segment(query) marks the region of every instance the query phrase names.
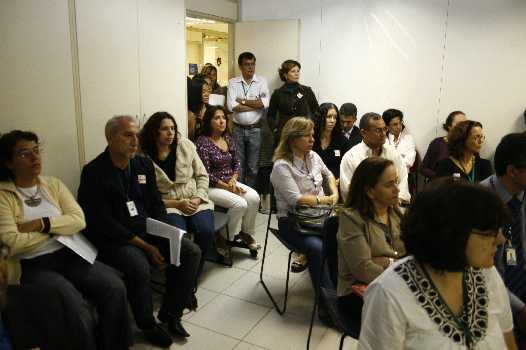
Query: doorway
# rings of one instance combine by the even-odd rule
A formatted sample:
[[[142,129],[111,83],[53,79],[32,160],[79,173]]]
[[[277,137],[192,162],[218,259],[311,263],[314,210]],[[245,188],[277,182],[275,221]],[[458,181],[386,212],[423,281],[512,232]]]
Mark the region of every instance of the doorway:
[[[217,68],[217,83],[222,86],[227,86],[229,77],[229,24],[225,22],[210,19],[187,15],[186,20],[186,27],[187,75],[191,77],[200,72],[205,64],[211,64]]]

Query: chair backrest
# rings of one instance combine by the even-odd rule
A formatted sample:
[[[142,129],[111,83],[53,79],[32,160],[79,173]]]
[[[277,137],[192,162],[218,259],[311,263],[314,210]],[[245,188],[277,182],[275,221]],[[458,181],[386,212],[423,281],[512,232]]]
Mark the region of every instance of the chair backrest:
[[[323,229],[323,262],[327,264],[329,276],[330,280],[335,288],[337,287],[338,271],[338,260],[337,237],[336,237],[339,227],[339,217],[337,214],[326,219]]]

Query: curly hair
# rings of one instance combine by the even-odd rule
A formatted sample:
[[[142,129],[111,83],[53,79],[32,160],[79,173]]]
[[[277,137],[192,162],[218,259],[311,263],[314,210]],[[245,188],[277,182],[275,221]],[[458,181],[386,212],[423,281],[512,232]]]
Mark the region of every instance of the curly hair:
[[[478,127],[482,128],[482,124],[478,121],[466,120],[455,125],[449,132],[447,137],[448,139],[448,148],[450,156],[451,156],[457,159],[461,158],[464,153],[465,149],[465,144],[469,137],[471,131],[474,127]]]
[[[39,140],[38,136],[34,132],[29,131],[14,130],[4,134],[0,138],[0,181],[6,181],[14,179],[14,175],[10,169],[8,168],[6,163],[13,160],[14,154],[14,149],[17,143],[22,140],[29,141],[33,141],[38,144]]]
[[[188,90],[188,110],[192,111],[194,114],[198,114],[204,103],[202,98],[203,88],[204,85],[208,85],[207,79],[209,80],[208,76],[204,75],[200,73],[194,76],[191,80],[187,86]]]
[[[320,105],[320,117],[316,118],[315,139],[314,143],[314,147],[320,147],[321,137],[325,129],[328,112],[333,108],[336,112],[336,123],[331,133],[331,140],[333,140],[339,135],[341,135],[340,117],[338,109],[336,105],[332,103],[324,103]]]
[[[161,124],[164,119],[169,119],[173,122],[175,129],[175,134],[177,139],[179,136],[178,131],[177,124],[173,116],[167,112],[157,112],[150,116],[144,125],[140,133],[139,138],[140,147],[142,151],[152,159],[158,159],[158,153],[157,140],[159,136],[159,131]],[[174,140],[170,147],[172,152],[176,152],[177,140]]]
[[[509,214],[500,198],[493,192],[482,186],[448,178],[434,181],[416,196],[412,205],[402,220],[401,227],[401,237],[404,243],[408,254],[412,255],[421,263],[426,264],[439,271],[462,271],[467,265],[466,250],[467,242],[472,230],[497,230],[509,221]]]
[[[465,113],[461,111],[452,111],[447,117],[445,122],[442,127],[447,132],[449,132],[453,123],[454,119],[457,115],[465,115]]]
[[[351,182],[348,196],[345,201],[345,207],[349,207],[358,210],[361,215],[370,219],[374,219],[375,212],[373,203],[367,192],[378,184],[380,178],[386,169],[388,167],[394,165],[393,161],[379,157],[370,157],[365,159],[359,164],[354,173]]]
[[[208,136],[212,134],[211,122],[214,117],[216,112],[219,110],[223,112],[226,119],[227,117],[226,109],[222,106],[218,105],[216,106],[210,106],[207,108],[203,117],[201,133],[201,135]],[[227,133],[228,133],[228,128],[224,131],[223,135]]]

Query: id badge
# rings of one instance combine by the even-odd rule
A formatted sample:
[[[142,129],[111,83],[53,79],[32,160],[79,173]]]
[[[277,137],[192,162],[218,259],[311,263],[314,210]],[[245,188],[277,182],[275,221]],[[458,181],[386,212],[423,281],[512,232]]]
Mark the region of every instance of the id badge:
[[[300,99],[304,96],[302,94],[298,92],[297,95],[298,99]]]
[[[138,180],[139,184],[146,184],[146,175],[142,174],[139,174],[138,176]]]
[[[508,248],[510,247],[506,248],[506,262],[508,266],[516,266],[517,264],[516,254],[516,250],[513,248]]]
[[[335,157],[340,157],[340,150],[339,149],[335,149],[334,152]]]
[[[130,201],[126,202],[130,216],[133,217],[138,215],[138,212],[136,207],[134,201]]]

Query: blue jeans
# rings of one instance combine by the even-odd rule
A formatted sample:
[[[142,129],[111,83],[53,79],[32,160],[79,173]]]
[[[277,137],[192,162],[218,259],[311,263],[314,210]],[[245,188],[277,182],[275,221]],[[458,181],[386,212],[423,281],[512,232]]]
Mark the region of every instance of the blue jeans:
[[[200,248],[202,253],[198,269],[197,277],[201,274],[205,258],[212,249],[213,247],[215,234],[214,229],[214,225],[213,210],[207,209],[190,216],[185,216],[173,213],[167,215],[170,224],[183,230],[192,232],[194,235],[194,241]]]
[[[236,144],[237,151],[240,161],[239,181],[255,189],[257,175],[261,141],[261,129],[257,127],[250,129],[245,129],[234,124],[233,130],[233,134]]]
[[[288,217],[280,217],[278,220],[278,227],[280,235],[282,239],[300,252],[307,256],[309,274],[315,290],[315,287],[320,280],[321,270],[321,264],[323,243],[320,237],[316,236],[302,235],[295,231],[290,230],[288,222]],[[322,284],[325,287],[328,284],[322,282]]]

